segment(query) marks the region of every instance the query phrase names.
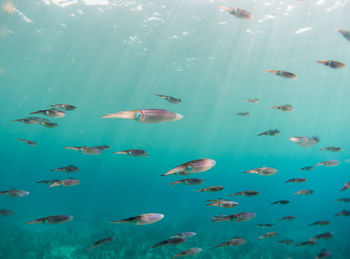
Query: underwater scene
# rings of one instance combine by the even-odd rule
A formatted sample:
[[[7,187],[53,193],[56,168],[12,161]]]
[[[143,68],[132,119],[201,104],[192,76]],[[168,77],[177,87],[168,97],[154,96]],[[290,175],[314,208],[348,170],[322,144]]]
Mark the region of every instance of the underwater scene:
[[[291,259],[350,258],[350,71],[350,0],[53,0],[0,0],[0,80],[1,130],[0,217],[0,258],[50,259],[93,258],[148,259],[179,258],[217,259],[226,258],[249,259]]]

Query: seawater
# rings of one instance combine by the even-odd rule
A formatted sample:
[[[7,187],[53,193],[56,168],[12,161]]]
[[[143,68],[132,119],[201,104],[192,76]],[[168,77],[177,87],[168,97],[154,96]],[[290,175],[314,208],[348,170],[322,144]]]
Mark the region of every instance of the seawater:
[[[9,1],[0,1],[3,8],[0,14],[0,53],[1,157],[0,190],[15,188],[30,191],[30,196],[23,198],[0,197],[0,207],[13,210],[15,215],[0,218],[0,258],[169,258],[191,247],[200,247],[204,250],[194,258],[299,258],[313,258],[324,248],[333,253],[333,258],[349,258],[350,225],[348,217],[334,217],[336,213],[349,208],[349,204],[333,202],[336,198],[349,197],[349,193],[339,191],[349,179],[350,124],[348,120],[350,108],[349,67],[337,70],[318,64],[314,60],[336,60],[350,65],[350,42],[343,38],[333,27],[350,30],[348,14],[350,10],[349,1],[294,1],[290,0],[248,1],[107,1],[56,1],[52,0],[11,1],[15,12],[6,12],[4,7]],[[101,119],[102,115],[119,111],[149,108],[167,109],[184,115],[183,120],[156,124],[144,124],[122,119]],[[177,165],[199,158],[214,158],[218,164],[210,170],[193,176],[205,180],[201,186],[168,185],[184,176],[159,176]],[[51,120],[60,124],[56,129],[10,122],[55,103],[66,103],[79,107],[64,118]],[[151,212],[165,214],[163,221],[148,226],[116,225],[107,222]],[[245,190],[258,190],[260,195],[253,197],[230,197],[240,204],[231,209],[204,206],[207,199],[228,198],[229,194]],[[210,222],[210,217],[222,214],[232,214],[246,211],[257,212],[257,218],[247,222]],[[281,245],[277,241],[288,238],[298,243],[308,240],[319,233],[334,231],[334,238],[321,240],[314,247],[300,247]],[[75,220],[61,225],[24,225],[32,219],[61,214],[73,215]],[[198,235],[178,246],[150,247],[178,232],[195,231]],[[65,179],[70,176],[82,181],[79,186],[50,188],[35,182],[48,179]],[[240,20],[217,9],[217,5],[238,7],[250,11],[254,17],[251,21]],[[92,157],[63,148],[67,146],[93,146],[110,145],[111,149]],[[319,136],[320,142],[312,148],[303,148],[287,139],[294,136]],[[340,160],[340,165],[334,168],[318,167],[309,172],[300,172],[299,168],[332,159]],[[124,149],[145,149],[151,156],[138,158],[111,154]],[[261,176],[242,172],[262,166],[278,168],[278,174],[271,176]],[[300,77],[296,80],[288,80],[263,72],[272,68],[294,72]],[[240,247],[213,247],[235,237],[245,238],[248,242]],[[69,164],[77,165],[81,171],[73,174],[48,171]],[[226,189],[217,193],[195,193],[196,189],[222,184]],[[88,248],[97,240],[114,235],[116,240],[87,252]],[[156,93],[182,98],[182,104],[174,105],[156,97]],[[268,108],[268,106],[292,103],[294,110],[288,113]],[[256,135],[271,128],[279,128],[281,135],[273,137]],[[341,146],[343,151],[335,154],[318,149],[327,146]],[[301,184],[285,184],[286,179],[305,177],[308,182]],[[308,196],[293,196],[300,189],[313,189],[315,194]],[[256,239],[270,230],[278,232],[275,238],[260,240]],[[331,220],[331,225],[311,227],[307,225],[318,220]],[[18,137],[38,142],[37,148],[19,142]],[[290,199],[290,204],[283,206],[271,206],[272,201]],[[272,229],[259,229],[255,225],[262,223],[276,224]],[[295,221],[279,222],[279,217],[295,215]],[[257,104],[243,102],[250,98],[260,98]],[[250,112],[248,117],[232,116],[238,112]]]

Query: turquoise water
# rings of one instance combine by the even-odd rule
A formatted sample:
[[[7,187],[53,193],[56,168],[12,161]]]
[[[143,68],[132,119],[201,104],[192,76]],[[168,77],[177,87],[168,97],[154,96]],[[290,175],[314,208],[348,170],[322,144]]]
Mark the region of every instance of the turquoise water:
[[[314,258],[324,247],[332,253],[334,258],[349,258],[350,217],[334,217],[336,213],[349,208],[349,203],[335,203],[334,199],[349,197],[349,191],[339,192],[349,179],[350,139],[349,67],[335,70],[315,62],[315,60],[335,60],[350,65],[350,43],[333,28],[350,30],[348,14],[350,10],[349,1],[208,1],[95,1],[95,5],[87,5],[87,1],[47,1],[13,1],[15,11],[5,12],[6,1],[0,1],[3,8],[0,14],[0,86],[2,162],[0,190],[19,189],[29,191],[30,195],[23,198],[0,196],[0,207],[14,211],[14,216],[0,216],[0,258],[169,258],[189,248],[200,247],[204,250],[193,258]],[[145,124],[123,119],[101,119],[102,115],[123,111],[149,108],[166,109],[184,115],[183,120],[153,124]],[[216,166],[205,172],[188,176],[203,179],[204,183],[198,186],[168,185],[186,176],[159,176],[182,163],[199,158],[216,159]],[[71,104],[79,108],[58,119],[44,117],[59,124],[55,129],[10,122],[57,103]],[[116,220],[151,212],[165,214],[164,220],[145,226],[109,224],[108,220]],[[246,222],[210,222],[210,217],[222,214],[232,214],[246,211],[256,212],[256,218]],[[74,216],[74,220],[62,225],[24,225],[35,218],[62,214]],[[311,247],[278,244],[279,240],[288,238],[299,244],[322,232],[334,232],[334,237]],[[177,246],[151,247],[177,233],[194,230],[196,236]],[[235,6],[248,10],[255,17],[250,21],[241,20],[214,7],[218,5]],[[99,155],[91,156],[63,148],[69,146],[93,146],[108,145],[112,147]],[[36,181],[52,179],[66,179],[70,177],[80,179],[81,185],[51,188]],[[317,135],[321,141],[313,147],[306,148],[289,141],[288,137]],[[207,199],[228,198],[240,204],[231,209],[205,206]],[[279,172],[271,177],[242,173],[262,166],[275,167]],[[302,167],[333,159],[341,161],[338,167],[318,167],[309,172],[297,171]],[[295,80],[289,80],[263,72],[272,68],[293,72],[300,77]],[[150,157],[129,157],[111,153],[127,149],[145,149]],[[248,242],[240,247],[213,248],[235,237],[242,237]],[[72,174],[48,171],[69,164],[77,165],[81,171]],[[230,193],[255,189],[261,193],[254,197],[228,197]],[[115,241],[97,247],[89,253],[87,249],[97,240],[114,235]],[[198,193],[194,190],[221,184],[226,189],[216,193]],[[182,98],[182,104],[171,104],[153,94],[157,93]],[[295,109],[290,112],[269,109],[269,105],[291,104]],[[256,135],[271,128],[278,128],[281,134],[273,137]],[[306,225],[318,220],[331,220],[331,225],[310,227]],[[288,178],[307,177],[307,183],[284,183]],[[309,196],[293,196],[300,189],[312,189],[315,193]],[[344,150],[336,153],[318,150],[328,146],[339,146]],[[279,232],[275,238],[258,240],[260,236],[270,231]],[[37,141],[37,148],[15,140],[19,138]],[[265,223],[276,224],[272,229],[261,229],[254,225]],[[295,221],[279,222],[279,217],[295,215]],[[278,200],[290,200],[290,204],[283,206],[269,204]],[[258,97],[261,102],[254,104],[243,101]],[[239,112],[250,112],[248,117],[232,116]]]

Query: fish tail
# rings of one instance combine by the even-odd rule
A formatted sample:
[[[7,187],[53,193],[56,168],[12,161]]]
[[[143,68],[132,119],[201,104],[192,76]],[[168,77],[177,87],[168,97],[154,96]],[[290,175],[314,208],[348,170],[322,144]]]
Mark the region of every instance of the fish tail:
[[[210,204],[206,204],[206,206],[217,206],[217,203],[212,203]]]
[[[7,194],[8,191],[0,191],[0,195],[4,195]]]
[[[153,248],[163,245],[164,245],[168,242],[165,241],[163,241],[151,247]]]
[[[327,64],[327,61],[323,60],[316,60],[317,63],[326,64]]]
[[[170,185],[181,184],[183,182],[181,181],[176,181],[169,184]]]
[[[113,152],[113,154],[127,154],[127,152],[123,151],[119,151],[117,152]]]
[[[45,221],[42,219],[37,219],[24,223],[27,224],[41,224]]]
[[[114,221],[109,221],[109,223],[117,224],[124,223],[131,223],[136,219],[133,217],[131,218],[130,218]]]
[[[49,185],[49,187],[51,187],[60,186],[61,184],[61,182],[55,182]]]
[[[257,135],[258,136],[266,135],[266,132],[264,132]]]
[[[224,243],[219,245],[218,245],[213,248],[217,248],[222,247],[227,245]]]

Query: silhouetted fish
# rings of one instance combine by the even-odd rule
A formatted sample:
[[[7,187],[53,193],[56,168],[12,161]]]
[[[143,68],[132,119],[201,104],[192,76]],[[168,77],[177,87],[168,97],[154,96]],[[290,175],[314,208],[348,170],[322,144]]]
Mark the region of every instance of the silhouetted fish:
[[[204,182],[203,181],[202,179],[194,178],[186,178],[188,179],[184,179],[180,180],[170,183],[170,185],[180,184],[193,185],[198,185]]]
[[[197,235],[195,232],[181,232],[183,233],[179,233],[175,235],[171,236],[171,238],[187,238],[185,239],[191,238]]]
[[[269,136],[276,136],[280,134],[280,131],[277,129],[270,129],[272,130],[268,130],[263,132],[257,135],[260,136],[264,135]]]
[[[294,243],[292,240],[289,239],[286,239],[278,241],[278,243],[288,245],[290,245]]]
[[[256,217],[256,213],[250,212],[243,212],[239,213],[230,215],[223,215],[215,216],[211,218],[213,220],[210,222],[215,222],[230,221],[241,222],[248,221]]]
[[[284,183],[291,183],[289,182],[298,183],[303,183],[307,181],[307,179],[303,178],[293,178],[288,180]]]
[[[346,209],[343,210],[335,215],[336,216],[350,216],[350,210],[344,210]]]
[[[333,146],[329,147],[322,148],[319,150],[324,150],[332,152],[337,152],[342,151],[342,148],[340,147],[331,147]]]
[[[238,204],[237,202],[225,200],[219,199],[215,199],[217,200],[208,200],[208,202],[212,202],[210,204],[206,204],[206,206],[215,206],[225,208],[232,208],[237,206]]]
[[[161,109],[145,109],[141,110],[123,111],[102,116],[102,118],[112,118],[131,119],[139,122],[146,123],[158,123],[170,121],[174,121],[179,120],[183,118],[183,115],[169,111]]]
[[[249,116],[249,113],[247,112],[241,112],[239,113],[235,113],[232,115],[243,116]]]
[[[52,108],[52,109],[45,110],[41,110],[34,112],[29,113],[32,114],[40,114],[48,116],[48,117],[59,118],[65,117],[66,114],[64,112],[57,109]]]
[[[31,146],[37,146],[37,143],[33,141],[25,139],[17,139],[17,140],[25,143]]]
[[[244,100],[245,102],[254,103],[255,104],[259,102],[259,99],[257,98],[253,98],[255,99],[248,99]]]
[[[217,6],[216,8],[229,12],[229,13],[237,18],[244,20],[251,20],[253,17],[248,11],[238,8],[222,6]]]
[[[300,169],[297,170],[301,171],[310,171],[314,169],[314,167],[312,166],[307,166],[305,167],[304,167]]]
[[[235,195],[249,197],[258,195],[260,193],[256,191],[240,191],[242,192],[233,193],[235,194],[230,194],[230,196],[237,196]]]
[[[146,225],[155,223],[163,219],[164,217],[164,215],[163,214],[153,213],[150,213],[146,214],[142,214],[137,216],[124,219],[116,221],[109,221],[109,223],[129,223],[137,225]]]
[[[252,169],[248,171],[243,172],[246,173],[253,173],[265,176],[272,175],[276,174],[278,172],[277,169],[270,167],[259,167],[261,168]]]
[[[246,240],[242,238],[234,238],[228,241],[223,243],[216,246],[214,247],[217,248],[225,246],[240,246],[246,243]]]
[[[343,30],[336,28],[334,29],[339,32],[344,38],[350,41],[350,31]]]
[[[279,219],[279,221],[282,221],[287,220],[288,221],[293,220],[297,217],[293,216],[286,216]]]
[[[158,243],[151,248],[154,248],[159,246],[168,245],[177,245],[182,243],[186,241],[188,239],[184,238],[176,237],[175,238],[171,238],[167,240],[161,241],[163,242]]]
[[[314,193],[314,191],[312,190],[301,190],[297,192],[296,191],[295,195],[309,195]]]
[[[288,104],[284,105],[282,105],[270,106],[269,108],[277,109],[282,111],[289,112],[293,110],[293,106]]]
[[[89,251],[99,245],[109,243],[115,239],[115,238],[113,235],[112,237],[108,237],[97,241],[88,249]]]
[[[260,240],[265,238],[269,238],[273,237],[277,235],[277,232],[269,232],[257,238]]]
[[[186,256],[192,256],[201,252],[203,250],[200,248],[193,248],[186,250],[172,257],[172,259],[179,257]]]
[[[60,186],[60,185],[67,186],[74,186],[80,184],[80,181],[76,179],[64,179],[66,180],[62,180],[56,181],[50,184],[49,187]]]
[[[73,220],[73,216],[63,215],[59,215],[55,216],[50,216],[37,219],[30,221],[24,224],[60,224],[68,222],[72,220]]]
[[[50,170],[50,172],[60,171],[68,173],[73,173],[79,171],[79,168],[73,165],[70,165],[63,167]]]
[[[299,77],[295,74],[290,72],[279,70],[266,70],[265,72],[271,73],[281,77],[283,78],[290,79],[296,79]]]
[[[215,166],[216,162],[215,160],[211,159],[199,159],[197,160],[193,160],[180,165],[176,167],[161,175],[161,176],[172,175],[188,175],[190,174],[203,172],[208,170]]]
[[[338,198],[340,199],[336,199],[335,202],[350,202],[350,198]]]
[[[0,191],[0,195],[4,195],[6,194],[11,197],[25,197],[29,195],[30,193],[26,191],[22,190],[17,190],[13,189],[13,190]]]
[[[329,221],[323,220],[325,221],[317,221],[310,224],[308,225],[311,226],[323,226],[331,224],[330,223],[330,221]]]
[[[318,60],[315,62],[320,63],[335,69],[340,69],[345,67],[345,64],[342,63],[337,61],[329,60]]]
[[[170,96],[163,95],[159,94],[154,94],[159,97],[160,97],[165,100],[169,102],[170,103],[174,104],[178,104],[181,103],[181,99],[180,99]]]
[[[331,254],[333,253],[331,253],[325,249],[322,249],[320,253],[314,258],[316,259],[327,258],[333,255]]]
[[[320,234],[312,238],[313,240],[322,239],[329,239],[333,237],[335,235],[331,232],[326,232],[321,234]]]
[[[272,205],[276,205],[277,204],[281,205],[285,205],[289,203],[291,201],[285,200],[279,200],[281,201],[276,201],[270,204]]]
[[[108,146],[103,146],[91,147],[81,146],[79,147],[65,147],[65,149],[68,149],[78,151],[84,154],[93,155],[101,154],[104,149],[111,148]]]
[[[311,147],[318,143],[320,141],[318,137],[310,137],[296,136],[298,137],[293,137],[289,138],[289,140],[296,143],[301,146],[306,147]]]
[[[222,186],[213,186],[205,188],[195,191],[198,192],[215,192],[223,190],[225,188]]]
[[[269,228],[273,227],[273,224],[258,224],[255,226],[259,227],[264,228]]]
[[[53,105],[50,105],[50,107],[54,108],[58,108],[69,111],[75,110],[76,108],[75,106],[67,104],[57,104]]]
[[[0,209],[0,216],[10,216],[14,214],[14,212],[10,210],[4,209]]]
[[[314,240],[312,239],[304,242],[302,242],[298,244],[296,244],[297,247],[302,246],[313,246],[317,244],[318,243]]]
[[[315,164],[314,167],[320,166],[333,167],[334,167],[340,164],[340,162],[336,160],[329,160],[325,161]]]
[[[146,156],[150,155],[144,150],[136,149],[133,149],[129,150],[125,150],[117,152],[113,152],[113,154],[124,154],[129,156],[140,157]]]

